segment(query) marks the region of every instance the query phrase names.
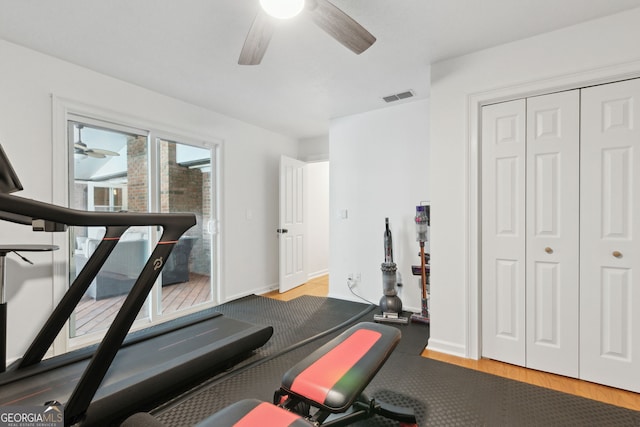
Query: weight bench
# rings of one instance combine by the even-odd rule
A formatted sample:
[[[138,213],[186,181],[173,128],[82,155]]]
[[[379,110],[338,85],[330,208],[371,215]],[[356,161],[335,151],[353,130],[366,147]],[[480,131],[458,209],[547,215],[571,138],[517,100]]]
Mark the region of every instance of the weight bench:
[[[400,422],[400,426],[418,426],[413,410],[385,404],[366,397],[363,391],[386,361],[401,339],[400,330],[387,325],[365,322],[357,324],[321,347],[297,364],[284,374],[280,389],[275,392],[273,404],[253,399],[246,399],[231,405],[199,423],[198,427],[212,426],[221,427],[274,427],[345,426],[378,415]]]

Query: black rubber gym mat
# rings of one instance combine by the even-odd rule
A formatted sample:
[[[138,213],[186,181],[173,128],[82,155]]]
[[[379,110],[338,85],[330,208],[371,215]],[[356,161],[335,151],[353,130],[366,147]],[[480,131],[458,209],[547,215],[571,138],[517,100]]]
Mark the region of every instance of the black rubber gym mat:
[[[640,413],[611,405],[551,390],[416,356],[407,356],[397,359],[393,354],[385,366],[374,379],[367,390],[373,397],[397,405],[415,407],[420,426],[640,426]],[[384,419],[355,424],[359,426],[393,426]]]
[[[428,359],[419,356],[428,340],[429,325],[417,324],[396,325],[404,335],[397,348],[366,390],[369,396],[395,405],[413,407],[421,426],[640,426],[640,412],[630,410]],[[280,356],[240,369],[234,374],[219,377],[171,406],[160,408],[154,414],[167,426],[192,426],[209,415],[243,398],[256,398],[271,402],[273,393],[279,386],[282,374],[301,359],[339,333],[338,331]],[[261,301],[267,298],[253,297],[235,303],[228,309],[238,313],[260,306],[265,311],[246,315],[262,317],[261,321],[246,319],[258,323],[271,321],[279,338],[272,345],[282,348],[292,344],[296,334],[303,337],[305,328],[315,331],[323,328],[323,322],[338,324],[337,318],[347,312],[356,313],[365,306],[361,304],[315,297],[304,297],[288,302]],[[354,424],[360,427],[398,426],[396,422],[377,417]],[[374,313],[366,313],[357,321],[371,321]],[[274,352],[278,348],[271,348],[264,352]]]
[[[253,324],[273,326],[274,330],[273,336],[264,346],[257,350],[256,356],[249,361],[277,353],[287,347],[317,334],[322,333],[368,309],[368,305],[335,299],[309,296],[303,296],[291,301],[281,301],[253,295],[214,308],[226,316],[245,321]]]
[[[288,363],[290,367],[297,360],[280,362],[279,357],[266,364],[267,368],[276,365],[272,372],[275,381],[267,381],[264,374],[254,374],[255,370],[261,366],[262,361],[270,358],[288,348],[337,326],[348,320],[354,320],[364,313],[372,319],[371,306],[363,304],[328,298],[304,296],[288,302],[255,296],[250,296],[216,307],[216,310],[228,317],[240,319],[259,325],[270,325],[274,327],[274,334],[267,344],[255,351],[253,356],[237,364],[231,372],[215,377],[186,395],[174,400],[152,412],[168,426],[192,426],[207,416],[238,399],[226,400],[221,405],[218,396],[221,387],[230,387],[238,392],[226,395],[242,396],[246,388],[236,384],[239,380],[244,382],[244,377],[237,373],[248,367],[255,365],[249,372],[248,387],[256,390],[263,386],[263,393],[260,398],[271,401],[273,393],[278,387],[281,374],[288,369],[280,370],[280,363]],[[308,350],[299,353],[304,356]],[[336,336],[339,331],[329,336]],[[327,338],[319,342],[327,342]]]

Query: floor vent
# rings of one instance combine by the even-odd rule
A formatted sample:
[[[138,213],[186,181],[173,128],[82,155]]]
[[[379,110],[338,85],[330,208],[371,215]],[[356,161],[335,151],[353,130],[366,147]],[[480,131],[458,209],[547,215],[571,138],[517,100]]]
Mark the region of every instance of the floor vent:
[[[403,92],[391,95],[385,96],[381,99],[388,103],[397,101],[408,98],[413,97],[414,95],[413,91],[409,90]]]

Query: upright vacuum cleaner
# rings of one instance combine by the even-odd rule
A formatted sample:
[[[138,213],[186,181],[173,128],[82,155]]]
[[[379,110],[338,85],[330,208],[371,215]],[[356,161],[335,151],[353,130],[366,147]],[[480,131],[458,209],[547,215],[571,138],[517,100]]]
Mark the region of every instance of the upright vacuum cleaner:
[[[397,286],[397,266],[393,261],[392,238],[391,232],[389,226],[389,219],[385,217],[384,248],[384,261],[381,265],[383,284],[383,295],[379,304],[382,314],[373,315],[375,322],[408,323],[408,319],[401,316],[402,312],[402,302],[397,293],[396,284]]]
[[[421,262],[420,268],[418,274],[421,278],[420,284],[421,290],[421,313],[411,315],[412,322],[429,323],[429,267],[427,264],[429,254],[425,254],[425,242],[427,241],[428,229],[430,222],[430,206],[426,205],[418,205],[416,209],[415,224],[416,222],[416,240],[419,242],[420,250],[419,254]],[[415,275],[417,270],[413,265],[412,269]]]

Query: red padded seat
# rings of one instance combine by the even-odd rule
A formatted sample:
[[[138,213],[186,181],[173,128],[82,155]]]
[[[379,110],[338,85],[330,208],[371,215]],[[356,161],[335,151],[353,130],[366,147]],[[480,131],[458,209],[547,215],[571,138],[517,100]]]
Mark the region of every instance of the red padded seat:
[[[254,399],[245,399],[229,406],[218,412],[197,425],[197,427],[204,427],[206,426],[217,427],[313,427],[314,426],[298,415],[274,405]]]
[[[284,374],[281,389],[283,394],[291,394],[329,412],[337,413],[346,411],[360,395],[382,366],[400,341],[401,333],[397,328],[372,322],[363,322],[352,327],[321,347],[297,364]]]

